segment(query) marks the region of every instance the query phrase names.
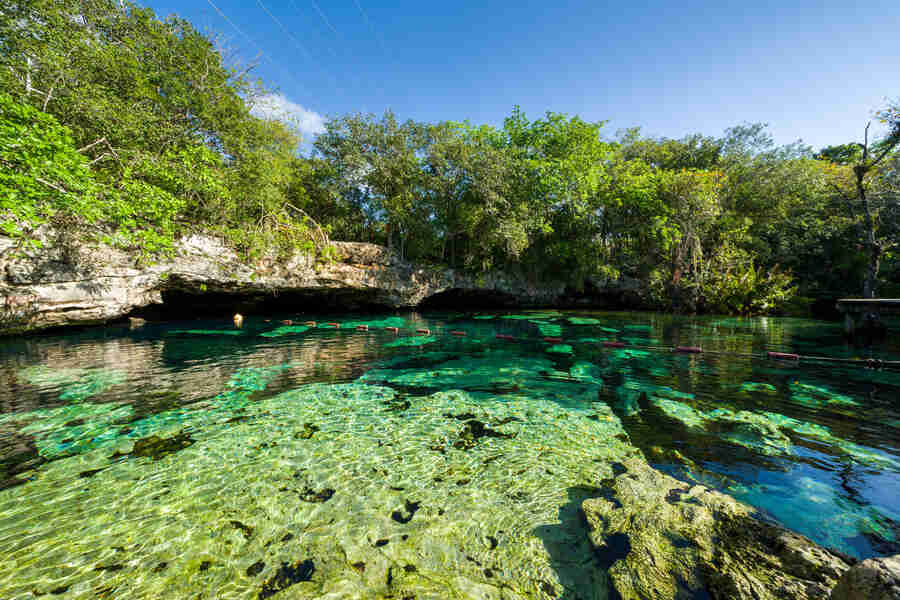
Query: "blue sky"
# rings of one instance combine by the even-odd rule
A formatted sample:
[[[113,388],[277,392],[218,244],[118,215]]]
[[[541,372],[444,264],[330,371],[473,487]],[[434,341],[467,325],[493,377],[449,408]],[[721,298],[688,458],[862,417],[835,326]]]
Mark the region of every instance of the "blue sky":
[[[248,0],[152,0],[144,3],[162,16],[177,13],[201,29],[221,36],[237,61],[260,61],[255,72],[282,95],[271,99],[268,110],[293,113],[309,138],[320,126],[321,118],[359,111],[380,114],[389,107],[400,117],[425,121],[462,120],[500,125],[516,103],[533,119],[549,110],[579,115],[589,121],[608,120],[607,133],[611,138],[618,129],[640,125],[645,135],[677,137],[696,132],[718,136],[728,127],[743,122],[768,122],[777,143],[788,143],[800,138],[814,147],[861,139],[864,123],[889,99],[900,98],[900,1],[843,2],[794,0],[744,2],[675,0],[642,2],[520,1]]]

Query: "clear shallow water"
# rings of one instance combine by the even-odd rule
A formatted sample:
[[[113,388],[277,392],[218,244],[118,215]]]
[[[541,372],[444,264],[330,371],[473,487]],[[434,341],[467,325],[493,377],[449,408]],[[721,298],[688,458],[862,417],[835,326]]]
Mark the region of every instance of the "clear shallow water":
[[[845,346],[837,324],[793,319],[686,318],[661,315],[548,311],[516,314],[441,314],[335,317],[341,328],[282,326],[279,319],[331,321],[327,314],[248,319],[240,332],[221,320],[85,330],[64,335],[4,339],[0,351],[0,548],[2,597],[71,596],[146,596],[198,590],[212,597],[263,597],[290,579],[295,593],[323,573],[351,573],[362,590],[388,584],[422,593],[426,569],[472,571],[464,589],[505,578],[524,581],[523,596],[554,597],[556,585],[588,591],[599,574],[567,567],[564,556],[589,553],[570,511],[599,479],[609,476],[607,463],[638,447],[652,464],[676,476],[723,490],[818,542],[860,557],[900,552],[900,373],[840,365],[777,363],[738,355],[766,351],[897,360],[900,350],[892,340],[871,351]],[[696,345],[727,354],[679,355],[656,350],[602,348],[605,340],[622,340],[634,346]],[[382,562],[403,566],[404,551],[420,558],[395,573]],[[341,539],[343,563],[327,553]],[[416,328],[430,328],[435,335],[410,337]],[[565,338],[563,343],[542,342],[544,336]],[[383,329],[390,325],[401,327],[400,337]],[[498,333],[516,336],[516,341],[494,339]],[[317,597],[311,589],[296,597]]]

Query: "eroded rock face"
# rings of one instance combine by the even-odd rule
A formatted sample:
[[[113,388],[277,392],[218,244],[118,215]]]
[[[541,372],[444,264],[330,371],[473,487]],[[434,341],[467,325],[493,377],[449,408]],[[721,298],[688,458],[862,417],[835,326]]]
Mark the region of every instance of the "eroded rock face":
[[[75,249],[56,243],[47,235],[43,249],[29,252],[18,247],[8,238],[0,237],[0,336],[59,326],[97,324],[123,317],[134,309],[162,303],[164,291],[264,296],[282,293],[294,293],[313,310],[343,307],[324,305],[344,301],[349,305],[394,308],[413,308],[428,298],[452,290],[499,293],[514,300],[519,307],[554,304],[564,293],[563,284],[533,285],[520,278],[500,273],[471,277],[450,269],[424,268],[402,261],[393,251],[376,244],[336,242],[338,261],[318,266],[311,256],[299,253],[285,260],[271,257],[249,264],[217,238],[194,234],[179,241],[173,258],[150,265],[140,264],[139,256],[101,245],[82,245]]]
[[[845,573],[831,593],[830,600],[900,600],[900,554],[895,556],[866,560],[856,565]]]
[[[736,600],[823,599],[849,566],[844,560],[803,537],[778,526],[761,521],[753,516],[753,509],[725,495],[700,485],[691,486],[650,468],[638,461],[628,461],[625,472],[605,482],[604,497],[585,500],[582,506],[589,525],[591,542],[608,564],[611,582],[623,600],[661,600],[707,598]]]

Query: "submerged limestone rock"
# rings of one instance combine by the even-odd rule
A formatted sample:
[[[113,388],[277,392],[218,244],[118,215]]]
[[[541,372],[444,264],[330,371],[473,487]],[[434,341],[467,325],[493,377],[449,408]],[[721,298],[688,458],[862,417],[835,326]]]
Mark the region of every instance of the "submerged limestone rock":
[[[487,396],[449,390],[422,396],[401,396],[391,388],[362,384],[309,384],[269,397],[249,396],[282,367],[274,366],[239,370],[224,392],[205,408],[183,409],[178,423],[163,422],[136,441],[125,435],[118,443],[28,466],[32,471],[14,488],[0,491],[0,595],[25,599],[65,590],[66,599],[212,597],[225,599],[290,598],[437,598],[516,600],[607,599],[608,580],[604,565],[595,557],[580,510],[581,502],[602,492],[601,481],[613,477],[622,461],[643,461],[611,411],[601,403],[579,413],[548,399]],[[11,535],[25,526],[31,535]]]
[[[856,565],[845,573],[831,593],[830,600],[900,600],[900,555],[866,560]]]
[[[842,558],[787,530],[756,518],[753,509],[725,495],[700,485],[691,486],[646,466],[642,461],[630,460],[625,463],[627,470],[604,483],[604,496],[585,500],[582,505],[590,530],[590,539],[608,565],[612,585],[623,600],[662,600],[704,598],[739,600],[823,599],[849,565]]]

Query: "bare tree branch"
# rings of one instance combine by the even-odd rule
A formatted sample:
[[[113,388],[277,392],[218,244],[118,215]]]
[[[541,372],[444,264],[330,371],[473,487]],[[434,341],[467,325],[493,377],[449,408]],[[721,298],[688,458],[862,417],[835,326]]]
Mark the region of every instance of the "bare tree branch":
[[[102,137],[97,140],[77,150],[79,152],[83,152],[101,143],[106,142],[106,137]]]
[[[39,177],[35,177],[35,180],[61,193],[66,194],[71,193],[59,186],[55,184],[45,180]]]

